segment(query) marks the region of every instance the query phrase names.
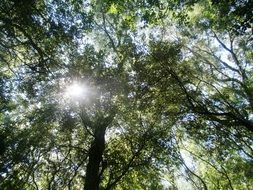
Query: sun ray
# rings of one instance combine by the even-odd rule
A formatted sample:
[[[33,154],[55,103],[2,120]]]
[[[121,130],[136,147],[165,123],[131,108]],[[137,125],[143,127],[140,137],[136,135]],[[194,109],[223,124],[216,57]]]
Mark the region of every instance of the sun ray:
[[[83,84],[75,82],[73,83],[67,87],[65,92],[65,96],[71,98],[84,98],[82,97],[86,96],[87,91],[87,87]]]

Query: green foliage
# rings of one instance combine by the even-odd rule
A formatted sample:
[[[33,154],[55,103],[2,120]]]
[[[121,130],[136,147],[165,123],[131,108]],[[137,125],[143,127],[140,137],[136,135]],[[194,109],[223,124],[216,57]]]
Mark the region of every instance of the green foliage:
[[[182,23],[189,25],[196,25],[203,29],[213,29],[219,31],[227,30],[232,32],[237,35],[243,35],[246,31],[251,29],[252,19],[252,10],[251,12],[252,2],[250,1],[237,1],[233,0],[229,1],[224,0],[220,1],[212,0],[204,0],[202,1],[182,1],[180,6],[175,6],[172,8],[176,8],[179,10],[174,12],[175,18],[179,20],[181,24]]]
[[[107,0],[102,2],[96,1],[4,1],[0,3],[0,169],[0,189],[83,189],[87,190],[132,189],[179,189],[186,185],[191,189],[250,189],[253,183],[251,166],[253,158],[252,136],[253,128],[252,116],[253,112],[252,35],[249,30],[252,20],[251,1],[167,1],[147,0],[125,1]],[[83,88],[81,94],[74,96],[67,94],[66,89],[75,83]],[[166,187],[165,179],[169,180]]]

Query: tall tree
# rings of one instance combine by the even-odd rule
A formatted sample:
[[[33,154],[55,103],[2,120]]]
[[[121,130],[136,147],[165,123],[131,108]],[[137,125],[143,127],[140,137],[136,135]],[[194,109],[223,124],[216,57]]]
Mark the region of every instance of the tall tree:
[[[252,45],[252,35],[249,29],[251,11],[240,13],[239,9],[247,9],[249,2],[220,1],[160,1],[68,1],[4,1],[0,3],[0,38],[1,77],[0,94],[1,99],[0,130],[0,189],[83,189],[87,190],[110,189],[163,189],[166,185],[165,178],[169,179],[168,189],[182,188],[182,184],[188,185],[193,189],[214,189],[221,188],[232,189],[249,187],[252,183],[251,171],[246,169],[252,162]],[[241,168],[237,174],[232,166],[234,163]],[[217,11],[224,16],[221,21],[213,11]],[[238,184],[243,180],[246,184]]]

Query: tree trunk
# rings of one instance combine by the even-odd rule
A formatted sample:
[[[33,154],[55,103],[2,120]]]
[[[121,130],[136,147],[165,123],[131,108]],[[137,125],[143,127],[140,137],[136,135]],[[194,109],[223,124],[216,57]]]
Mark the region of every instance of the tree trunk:
[[[94,133],[95,138],[89,150],[88,157],[89,157],[87,166],[86,170],[86,174],[85,181],[84,190],[99,190],[100,176],[100,163],[102,162],[102,158],[105,147],[105,133],[106,127],[98,127],[95,131],[95,135]]]

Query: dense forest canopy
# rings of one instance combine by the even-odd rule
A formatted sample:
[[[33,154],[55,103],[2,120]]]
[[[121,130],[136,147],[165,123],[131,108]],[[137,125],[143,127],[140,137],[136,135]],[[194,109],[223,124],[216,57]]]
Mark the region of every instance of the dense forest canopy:
[[[185,190],[202,189],[207,190],[228,189],[237,190],[252,189],[253,183],[253,30],[253,2],[248,0],[167,0],[103,0],[1,0],[0,6],[0,189],[5,190],[45,190],[64,189],[68,190],[151,189]]]

